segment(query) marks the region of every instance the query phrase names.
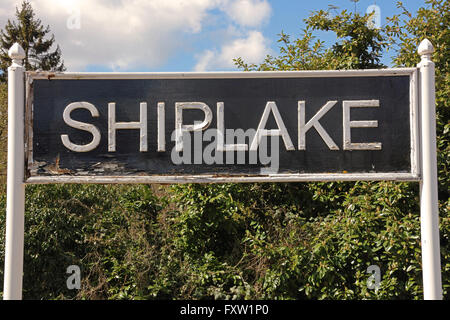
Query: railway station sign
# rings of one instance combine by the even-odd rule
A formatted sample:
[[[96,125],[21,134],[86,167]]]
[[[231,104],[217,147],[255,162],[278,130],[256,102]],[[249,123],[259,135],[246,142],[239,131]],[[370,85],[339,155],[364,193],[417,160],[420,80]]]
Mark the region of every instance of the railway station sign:
[[[114,73],[100,74],[27,72],[26,123],[26,182],[57,182],[140,183],[274,181],[384,180],[418,180],[419,172],[417,157],[418,143],[417,134],[416,69],[400,69],[345,71],[238,72],[204,73]]]
[[[434,47],[428,39],[423,39],[417,49],[422,61],[414,68],[367,70],[323,71],[184,73],[77,73],[27,72],[22,64],[27,54],[17,42],[7,52],[13,63],[8,68],[8,147],[4,291],[4,300],[22,299],[25,204],[25,184],[42,183],[181,183],[372,180],[418,181],[420,185],[420,210],[422,265],[424,299],[442,300],[439,225],[436,132],[435,67],[432,58]]]

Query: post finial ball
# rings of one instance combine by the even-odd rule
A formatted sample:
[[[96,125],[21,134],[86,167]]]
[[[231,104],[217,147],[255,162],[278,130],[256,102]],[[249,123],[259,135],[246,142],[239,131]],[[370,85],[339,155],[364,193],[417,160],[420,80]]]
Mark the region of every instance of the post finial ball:
[[[11,47],[8,52],[9,57],[14,60],[22,60],[26,57],[24,49],[20,46],[20,44],[16,42]]]
[[[425,38],[420,44],[418,48],[418,51],[419,55],[430,55],[434,52],[434,48],[432,44],[429,40]]]

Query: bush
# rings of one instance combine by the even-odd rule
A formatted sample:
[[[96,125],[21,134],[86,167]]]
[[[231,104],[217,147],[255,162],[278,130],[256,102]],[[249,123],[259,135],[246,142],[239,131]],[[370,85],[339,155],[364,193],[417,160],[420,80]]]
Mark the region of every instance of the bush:
[[[155,254],[159,243],[155,229],[157,214],[162,208],[161,202],[153,194],[149,186],[67,185],[29,185],[26,190],[24,273],[23,293],[24,299],[82,298],[102,298],[113,297],[128,285],[134,285],[138,291],[143,281],[142,277],[143,269],[153,262],[144,258]],[[82,273],[82,289],[79,293],[67,289],[66,282],[67,277],[66,268],[71,265],[79,265]],[[5,193],[2,193],[0,204],[0,224],[4,235],[5,217]],[[4,249],[4,236],[0,243]],[[0,263],[4,265],[3,254]],[[3,279],[3,269],[0,275]]]

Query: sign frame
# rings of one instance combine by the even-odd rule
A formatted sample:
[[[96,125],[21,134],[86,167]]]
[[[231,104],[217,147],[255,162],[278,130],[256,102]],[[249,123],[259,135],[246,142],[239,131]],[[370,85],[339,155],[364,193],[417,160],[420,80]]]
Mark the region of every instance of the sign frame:
[[[291,182],[324,181],[420,181],[420,138],[419,131],[418,74],[418,68],[391,68],[389,69],[349,70],[279,71],[255,71],[245,72],[241,71],[221,72],[171,72],[149,73],[145,72],[127,73],[56,72],[43,72],[29,71],[25,73],[26,81],[25,114],[25,167],[24,184],[72,183],[91,183],[106,184],[129,183],[163,183],[228,183],[251,182]],[[277,78],[364,77],[398,76],[405,75],[409,76],[410,86],[409,100],[410,132],[410,154],[411,172],[347,173],[279,173],[254,175],[222,174],[174,175],[129,175],[119,176],[69,175],[65,174],[48,176],[32,176],[29,171],[33,164],[33,80],[102,80],[177,79],[210,79]]]
[[[408,178],[419,181],[420,189],[420,212],[423,294],[425,300],[443,300],[440,249],[437,164],[436,130],[435,65],[432,59],[434,48],[431,42],[426,38],[421,41],[417,51],[422,59],[416,68],[355,71],[314,71],[302,72],[306,76],[344,73],[350,76],[360,73],[395,74],[406,73],[410,75],[410,116],[415,120],[410,122],[411,154],[411,174]],[[25,184],[34,182],[25,179],[25,152],[29,137],[30,131],[25,129],[32,119],[32,102],[28,99],[30,113],[25,115],[25,99],[29,92],[32,78],[27,75],[27,81],[25,81],[25,70],[23,63],[26,53],[19,43],[15,43],[7,52],[13,63],[8,68],[8,154],[7,177],[5,256],[3,300],[22,300],[25,212]],[[34,76],[47,76],[49,80],[57,75],[50,73],[33,73]],[[58,76],[78,77],[89,76],[89,74],[71,74],[65,73]],[[189,74],[170,74],[166,73],[159,76],[189,76]],[[110,74],[105,77],[125,76],[122,74]],[[135,77],[144,76],[149,74],[130,74]],[[382,180],[396,180],[391,176]],[[322,181],[311,177],[311,181]],[[25,93],[25,82],[27,83],[27,93]],[[267,181],[281,181],[275,178]],[[49,180],[45,181],[39,183],[52,183]],[[251,182],[240,179],[238,182]],[[219,180],[203,182],[222,182]],[[244,74],[250,78],[251,73]],[[98,74],[100,78],[106,74]],[[68,182],[79,183],[73,180]],[[271,73],[261,73],[267,75]],[[97,181],[87,181],[101,183]]]

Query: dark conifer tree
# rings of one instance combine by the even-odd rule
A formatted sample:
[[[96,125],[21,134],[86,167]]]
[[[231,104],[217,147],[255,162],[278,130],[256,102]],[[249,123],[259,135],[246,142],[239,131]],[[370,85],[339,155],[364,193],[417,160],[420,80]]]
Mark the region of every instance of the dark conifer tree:
[[[23,1],[19,10],[16,6],[16,17],[17,21],[12,21],[8,19],[8,21],[4,29],[0,31],[0,68],[2,72],[0,75],[0,81],[6,81],[7,69],[11,62],[8,53],[9,49],[16,41],[22,46],[26,53],[26,57],[24,61],[24,65],[27,70],[61,71],[65,70],[61,55],[61,51],[59,45],[54,48],[55,39],[53,33],[49,37],[50,30],[50,26],[44,27],[40,19],[36,18],[35,14],[31,5],[28,1]]]

